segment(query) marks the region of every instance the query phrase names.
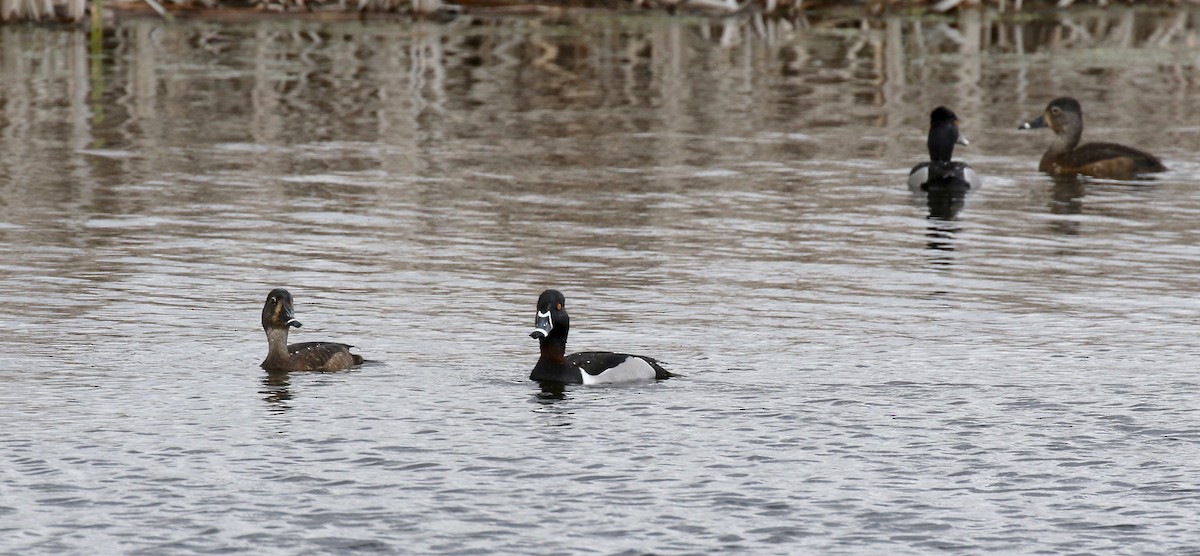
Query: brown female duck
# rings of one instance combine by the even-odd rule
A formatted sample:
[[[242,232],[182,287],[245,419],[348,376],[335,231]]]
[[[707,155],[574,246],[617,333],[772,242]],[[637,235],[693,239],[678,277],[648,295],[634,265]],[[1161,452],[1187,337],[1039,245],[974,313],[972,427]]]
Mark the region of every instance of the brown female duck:
[[[301,327],[301,323],[294,318],[292,296],[286,289],[278,288],[271,291],[266,300],[262,314],[262,324],[268,339],[269,353],[261,365],[264,370],[275,372],[298,371],[326,371],[343,370],[362,363],[364,358],[349,351],[352,346],[346,344],[327,342],[310,342],[287,345],[289,327]]]
[[[1083,120],[1081,106],[1075,98],[1061,97],[1049,103],[1042,115],[1020,126],[1019,130],[1050,127],[1058,136],[1042,157],[1038,170],[1055,175],[1065,175],[1082,174],[1100,178],[1129,179],[1141,174],[1167,170],[1158,158],[1141,150],[1113,143],[1091,143],[1079,145],[1083,129]]]

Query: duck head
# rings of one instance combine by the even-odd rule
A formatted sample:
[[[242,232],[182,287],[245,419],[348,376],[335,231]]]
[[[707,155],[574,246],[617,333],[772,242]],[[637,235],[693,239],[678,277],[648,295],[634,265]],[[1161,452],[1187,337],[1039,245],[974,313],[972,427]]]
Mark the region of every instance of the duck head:
[[[969,141],[961,133],[958,127],[958,118],[952,111],[943,106],[937,106],[930,115],[930,126],[927,144],[931,161],[938,162],[947,162],[951,160],[955,143],[963,146],[969,145]]]
[[[569,328],[569,317],[565,308],[565,296],[557,290],[548,289],[541,294],[538,301],[534,329],[530,335],[533,339],[544,340],[550,339],[560,341],[565,344]]]
[[[280,329],[285,330],[290,327],[302,327],[301,323],[294,318],[292,296],[286,289],[276,288],[269,293],[263,308],[262,317],[262,325],[265,330]]]
[[[1021,125],[1018,130],[1038,129],[1048,127],[1061,136],[1064,132],[1075,129],[1081,130],[1083,126],[1081,105],[1076,99],[1069,97],[1060,97],[1050,102],[1040,116]]]

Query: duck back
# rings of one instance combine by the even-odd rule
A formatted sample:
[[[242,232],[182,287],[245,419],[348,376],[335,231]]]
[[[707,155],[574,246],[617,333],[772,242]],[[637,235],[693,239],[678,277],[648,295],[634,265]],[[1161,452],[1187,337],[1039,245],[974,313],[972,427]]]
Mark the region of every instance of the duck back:
[[[1115,143],[1088,143],[1066,152],[1057,153],[1049,151],[1044,155],[1039,165],[1040,171],[1056,174],[1077,173],[1101,178],[1126,179],[1142,173],[1164,172],[1166,168],[1158,158],[1144,151]]]
[[[288,356],[287,360],[276,361],[269,358],[261,364],[264,369],[275,371],[324,371],[343,370],[363,363],[363,358],[359,355],[350,352],[351,345],[329,342],[307,342],[288,345]]]

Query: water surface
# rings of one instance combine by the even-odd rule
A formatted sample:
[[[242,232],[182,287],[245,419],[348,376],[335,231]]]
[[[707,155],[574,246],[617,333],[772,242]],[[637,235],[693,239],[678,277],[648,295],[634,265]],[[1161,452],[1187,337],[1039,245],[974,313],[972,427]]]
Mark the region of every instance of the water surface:
[[[1180,553],[1200,543],[1197,341],[1200,105],[1196,104],[1197,13],[1112,10],[1054,13],[1043,19],[971,11],[952,18],[809,21],[582,16],[552,20],[462,18],[448,24],[122,23],[93,52],[85,35],[41,28],[0,28],[0,383],[0,550],[17,553],[350,553],[894,553],[963,552]],[[528,336],[538,292],[550,286],[568,295],[574,350],[612,349],[657,356],[683,377],[662,382],[543,393],[526,379],[538,348]],[[1080,98],[1090,139],[1131,143],[1160,155],[1172,171],[1141,182],[1049,178],[1035,169],[1051,134],[1015,131],[1057,95]],[[350,372],[268,378],[257,366],[266,353],[258,312],[273,287],[287,287],[297,299],[295,341],[336,340],[355,344],[372,363]],[[984,187],[948,211],[906,191],[905,176],[924,156],[928,112],[939,103],[953,107],[971,144],[956,151],[985,177]]]

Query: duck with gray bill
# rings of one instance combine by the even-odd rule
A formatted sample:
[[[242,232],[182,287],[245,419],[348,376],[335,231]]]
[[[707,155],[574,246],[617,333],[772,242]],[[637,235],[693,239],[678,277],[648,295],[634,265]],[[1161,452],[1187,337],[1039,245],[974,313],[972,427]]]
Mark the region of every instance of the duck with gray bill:
[[[918,164],[911,169],[907,184],[912,191],[960,192],[964,193],[970,189],[978,189],[981,185],[981,179],[967,163],[959,161],[951,161],[955,144],[966,146],[970,144],[958,127],[958,116],[945,106],[939,106],[931,112],[927,146],[931,161]]]
[[[557,290],[547,289],[539,297],[531,338],[539,340],[540,356],[529,378],[544,384],[604,384],[668,378],[674,376],[663,368],[661,362],[649,357],[609,352],[583,352],[566,355],[565,350],[570,324],[565,305],[565,296]]]
[[[329,342],[310,342],[287,345],[288,334],[291,327],[301,328],[301,323],[294,318],[293,300],[291,295],[286,289],[276,288],[268,294],[262,313],[262,324],[268,340],[268,355],[261,365],[263,369],[272,372],[305,371],[333,371],[347,369],[363,362],[363,357],[350,352],[351,345]]]
[[[1141,174],[1167,171],[1167,169],[1157,157],[1144,151],[1114,143],[1090,143],[1079,145],[1083,130],[1083,119],[1081,105],[1075,98],[1061,97],[1051,101],[1040,116],[1021,125],[1017,130],[1028,130],[1048,127],[1056,133],[1056,138],[1044,154],[1039,164],[1039,170],[1053,175],[1070,175],[1081,174],[1099,178],[1120,179],[1131,179]]]

